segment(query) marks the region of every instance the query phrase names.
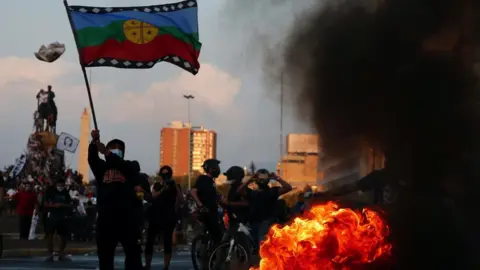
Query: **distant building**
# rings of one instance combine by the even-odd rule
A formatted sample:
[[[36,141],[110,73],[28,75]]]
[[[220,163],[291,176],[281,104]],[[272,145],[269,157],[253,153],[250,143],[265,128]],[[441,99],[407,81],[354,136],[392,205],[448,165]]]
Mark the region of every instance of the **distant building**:
[[[302,187],[306,185],[315,185],[317,181],[318,175],[317,165],[318,163],[318,155],[284,155],[277,166],[279,171],[281,171],[281,177],[292,185],[295,186]]]
[[[287,153],[292,155],[296,154],[305,155],[318,155],[320,151],[320,140],[319,135],[315,134],[298,134],[292,133],[287,135],[286,142],[286,147]]]
[[[160,166],[165,165],[171,166],[175,176],[185,176],[189,174],[189,170],[196,171],[201,171],[201,166],[205,159],[214,158],[216,157],[216,140],[217,136],[214,131],[205,129],[202,127],[192,127],[185,123],[178,121],[170,123],[169,127],[162,128],[160,139]],[[190,157],[191,159],[191,167],[190,164]]]
[[[78,158],[77,171],[84,176],[82,180],[85,184],[89,182],[89,174],[88,153],[88,149],[90,137],[91,127],[91,117],[89,112],[87,108],[85,108],[82,114],[81,119],[81,123],[79,140],[78,153]]]
[[[192,130],[192,171],[196,171],[201,172],[203,163],[206,159],[216,158],[216,153],[217,135],[215,131],[204,129],[203,127],[195,128],[195,126]]]
[[[319,135],[313,134],[298,134],[292,133],[287,135],[286,142],[286,150],[287,154],[278,162],[277,169],[280,173],[281,177],[294,186],[315,185],[318,178],[318,165],[319,153],[321,152],[320,148]]]

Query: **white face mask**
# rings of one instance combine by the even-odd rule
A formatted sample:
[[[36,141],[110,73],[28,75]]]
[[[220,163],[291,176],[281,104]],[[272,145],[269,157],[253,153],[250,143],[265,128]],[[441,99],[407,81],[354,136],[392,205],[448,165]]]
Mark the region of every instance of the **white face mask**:
[[[117,156],[121,158],[123,158],[123,152],[119,149],[113,149],[109,151],[111,152],[111,153],[116,155]]]
[[[61,192],[62,191],[66,188],[62,186],[57,186],[57,190]]]

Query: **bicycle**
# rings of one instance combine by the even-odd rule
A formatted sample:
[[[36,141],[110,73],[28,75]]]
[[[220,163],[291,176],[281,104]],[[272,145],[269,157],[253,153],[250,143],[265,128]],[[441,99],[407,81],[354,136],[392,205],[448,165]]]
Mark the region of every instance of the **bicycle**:
[[[215,247],[215,243],[212,238],[205,225],[199,220],[199,216],[202,213],[193,213],[193,216],[196,222],[200,224],[201,229],[202,233],[194,237],[191,244],[191,256],[194,270],[204,270],[209,269],[208,262],[210,255],[213,251]],[[225,226],[221,218],[218,225],[222,230],[221,234],[223,235],[225,232]]]
[[[251,266],[251,260],[253,255],[256,248],[256,244],[251,235],[248,227],[242,223],[239,223],[238,228],[235,233],[235,234],[230,237],[230,239],[223,241],[215,248],[210,256],[208,265],[210,270],[230,269],[231,264],[233,255],[240,255],[240,261],[244,263],[244,268],[238,265],[234,265],[232,269],[249,269]],[[225,259],[222,262],[223,255],[226,255]],[[219,263],[227,267],[220,267]],[[226,253],[225,250],[229,250]]]

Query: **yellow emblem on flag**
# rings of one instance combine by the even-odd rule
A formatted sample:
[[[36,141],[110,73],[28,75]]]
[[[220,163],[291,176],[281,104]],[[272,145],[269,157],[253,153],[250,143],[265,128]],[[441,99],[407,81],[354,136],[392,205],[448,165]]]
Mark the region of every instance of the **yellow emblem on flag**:
[[[147,23],[136,20],[127,20],[123,25],[124,34],[128,40],[136,44],[146,44],[152,41],[158,35],[159,29],[156,27]]]

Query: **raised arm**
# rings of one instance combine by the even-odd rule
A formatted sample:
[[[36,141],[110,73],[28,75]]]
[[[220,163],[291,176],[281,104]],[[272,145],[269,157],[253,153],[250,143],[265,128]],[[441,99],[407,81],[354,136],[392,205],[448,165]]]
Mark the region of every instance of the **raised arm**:
[[[255,176],[253,176],[246,181],[241,184],[237,190],[237,191],[242,197],[246,197],[247,195],[247,189],[248,185],[254,181],[255,180]]]
[[[292,188],[290,184],[285,181],[279,176],[275,176],[275,180],[279,182],[281,184],[281,188],[279,190],[279,196],[280,196],[292,190]]]
[[[89,146],[88,153],[88,161],[90,168],[95,176],[95,177],[97,181],[101,181],[103,172],[105,167],[105,161],[101,159],[100,160],[98,148],[95,142],[93,141],[91,142]]]

